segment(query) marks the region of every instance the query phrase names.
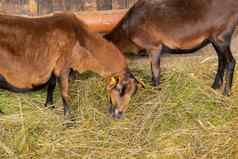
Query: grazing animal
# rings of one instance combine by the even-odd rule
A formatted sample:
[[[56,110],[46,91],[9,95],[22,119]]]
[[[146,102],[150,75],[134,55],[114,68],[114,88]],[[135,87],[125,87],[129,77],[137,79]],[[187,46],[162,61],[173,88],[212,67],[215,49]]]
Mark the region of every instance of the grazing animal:
[[[218,56],[218,69],[212,88],[217,89],[221,87],[223,83],[224,72],[225,68],[227,69],[226,76],[226,82],[224,91],[224,95],[229,95],[232,86],[233,74],[236,62],[232,55],[230,48],[231,38],[238,21],[238,0],[155,0],[138,0],[132,8],[128,12],[114,29],[110,33],[105,36],[105,38],[113,42],[121,51],[130,44],[136,45],[140,48],[146,49],[150,56],[152,77],[153,84],[157,86],[160,84],[160,61],[161,53],[165,52],[174,53],[191,53],[209,44],[212,44]]]
[[[0,88],[15,92],[26,92],[40,89],[44,86],[48,85],[46,106],[53,103],[53,92],[58,81],[63,102],[64,108],[64,113],[67,117],[70,113],[69,102],[69,78],[70,70],[75,70],[80,72],[88,70],[93,71],[106,78],[107,84],[107,89],[112,107],[111,110],[113,117],[120,118],[127,107],[130,98],[136,91],[138,82],[130,72],[127,65],[127,62],[123,55],[115,46],[98,35],[94,34],[88,30],[87,26],[82,22],[73,13],[58,13],[52,15],[34,18],[30,18],[8,15],[0,15]]]

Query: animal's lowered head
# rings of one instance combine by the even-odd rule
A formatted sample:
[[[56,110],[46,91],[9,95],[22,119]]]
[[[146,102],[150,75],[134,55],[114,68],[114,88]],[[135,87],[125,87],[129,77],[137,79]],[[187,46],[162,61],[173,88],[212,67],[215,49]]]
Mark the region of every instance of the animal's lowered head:
[[[125,58],[120,50],[110,42],[107,41],[100,36],[96,34],[92,33],[84,27],[77,27],[77,41],[74,47],[72,56],[71,60],[71,65],[74,70],[89,70],[97,73],[103,77],[107,79],[107,89],[110,101],[111,108],[110,111],[113,117],[117,119],[121,118],[123,113],[127,110],[128,105],[132,95],[136,93],[138,83],[139,83],[129,70],[126,58]]]
[[[113,118],[117,119],[121,119],[123,117],[123,113],[127,110],[131,97],[136,93],[138,86],[138,84],[141,84],[143,88],[144,86],[144,84],[140,82],[129,72],[123,72],[123,73],[116,75],[110,77],[107,83],[107,88],[110,104],[109,112],[111,113]]]
[[[121,118],[123,113],[127,110],[128,105],[131,98],[136,92],[137,88],[140,83],[132,74],[127,67],[119,65],[116,67],[114,63],[118,63],[118,56],[114,57],[114,59],[110,58],[111,59],[106,59],[106,57],[102,59],[97,56],[98,58],[94,57],[91,53],[91,52],[86,49],[81,47],[78,45],[74,51],[71,62],[72,62],[72,67],[73,69],[81,72],[80,70],[84,71],[85,70],[89,70],[97,73],[106,79],[107,83],[107,92],[109,97],[110,105],[110,112],[115,119],[119,119]],[[117,68],[122,67],[121,70]],[[109,63],[106,65],[104,64]],[[105,53],[104,56],[106,55]],[[117,70],[119,71],[114,71]]]

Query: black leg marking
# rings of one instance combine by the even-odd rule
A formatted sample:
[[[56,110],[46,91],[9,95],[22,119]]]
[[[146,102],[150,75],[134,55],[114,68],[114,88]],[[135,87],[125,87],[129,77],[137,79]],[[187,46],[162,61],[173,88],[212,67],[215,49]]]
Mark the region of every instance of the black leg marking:
[[[54,74],[53,73],[48,83],[47,96],[46,102],[45,105],[46,107],[50,105],[53,105],[53,94],[56,84],[56,78]]]
[[[162,46],[159,47],[159,48],[153,51],[150,51],[151,63],[151,67],[152,79],[153,85],[158,86],[159,86],[160,82],[160,58],[162,51]]]
[[[218,89],[222,86],[223,82],[225,67],[227,63],[226,58],[224,55],[224,53],[222,49],[215,43],[212,43],[214,48],[215,49],[218,56],[218,67],[217,72],[215,77],[214,82],[212,86],[213,89]]]
[[[70,110],[68,104],[69,103],[67,103],[65,98],[61,99],[63,100],[64,114],[66,116],[68,116],[70,114]]]
[[[227,59],[227,68],[226,79],[226,83],[224,91],[224,95],[229,96],[230,94],[231,89],[233,81],[233,76],[236,63],[236,62],[233,56],[232,55],[230,48],[231,47],[226,47],[225,50],[225,55]]]
[[[213,43],[218,54],[218,59],[219,57],[219,54],[221,54],[220,57],[223,57],[220,59],[226,59],[220,64],[218,65],[222,68],[219,69],[218,67],[218,72],[215,81],[215,86],[219,84],[222,79],[222,74],[224,74],[224,68],[222,67],[224,66],[227,69],[226,74],[226,81],[225,85],[224,94],[225,96],[229,96],[230,94],[233,80],[233,76],[236,63],[235,59],[234,58],[230,49],[231,38],[232,32],[228,32],[228,33],[222,35],[221,37],[225,40],[221,41],[215,39],[215,43],[214,41]]]

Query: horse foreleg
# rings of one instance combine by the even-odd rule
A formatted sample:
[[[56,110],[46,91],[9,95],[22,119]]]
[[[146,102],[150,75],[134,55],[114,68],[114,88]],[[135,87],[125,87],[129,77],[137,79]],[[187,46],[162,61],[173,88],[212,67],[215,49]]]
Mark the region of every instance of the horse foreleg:
[[[53,105],[53,94],[56,84],[56,78],[54,74],[53,73],[48,83],[47,96],[46,102],[45,105],[46,107],[50,105]]]
[[[159,46],[158,48],[150,50],[149,52],[150,56],[151,66],[152,79],[153,85],[158,86],[160,85],[160,61],[162,50],[162,46]]]

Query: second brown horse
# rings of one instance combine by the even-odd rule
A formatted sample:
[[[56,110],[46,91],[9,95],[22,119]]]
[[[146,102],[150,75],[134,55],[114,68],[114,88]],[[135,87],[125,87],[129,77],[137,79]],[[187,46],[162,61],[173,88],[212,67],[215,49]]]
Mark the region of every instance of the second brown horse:
[[[224,95],[229,95],[232,86],[233,74],[236,62],[232,55],[230,48],[231,38],[238,21],[238,0],[225,0],[227,1],[219,0],[138,0],[136,4],[132,7],[126,15],[116,27],[107,35],[105,37],[114,43],[122,50],[127,47],[128,44],[134,44],[140,48],[146,49],[149,53],[151,60],[152,80],[155,85],[160,85],[160,57],[162,52],[179,53],[191,53],[211,43],[215,49],[218,56],[218,70],[212,87],[216,89],[221,87],[223,83],[224,70],[227,69]]]

